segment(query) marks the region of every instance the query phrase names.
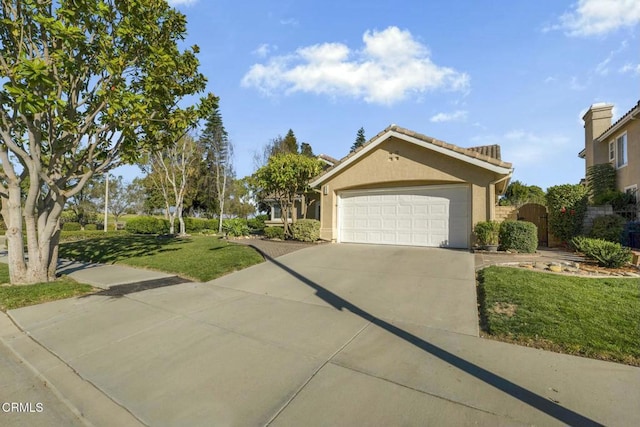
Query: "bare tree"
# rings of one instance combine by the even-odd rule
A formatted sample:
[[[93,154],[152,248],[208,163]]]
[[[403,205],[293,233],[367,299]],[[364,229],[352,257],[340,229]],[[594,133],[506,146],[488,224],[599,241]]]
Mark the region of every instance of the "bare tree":
[[[150,152],[146,163],[140,165],[143,171],[147,173],[156,188],[163,196],[167,215],[170,222],[170,233],[175,234],[175,220],[178,219],[179,225],[179,234],[186,234],[183,216],[184,198],[190,181],[195,173],[200,154],[197,144],[191,136],[185,134],[174,146]]]

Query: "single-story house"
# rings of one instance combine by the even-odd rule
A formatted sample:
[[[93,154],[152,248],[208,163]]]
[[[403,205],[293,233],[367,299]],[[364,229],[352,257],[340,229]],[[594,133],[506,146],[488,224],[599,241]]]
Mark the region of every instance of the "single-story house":
[[[601,103],[592,105],[587,111],[583,117],[585,133],[585,148],[577,155],[585,160],[585,173],[592,165],[611,163],[616,170],[616,187],[618,191],[636,194],[640,185],[640,101],[618,120],[612,124],[613,108],[612,104]]]
[[[332,166],[309,183],[320,195],[321,239],[338,242],[464,248],[469,248],[473,243],[472,226],[479,221],[494,219],[498,197],[505,191],[513,172],[512,164],[501,161],[500,147],[496,145],[468,148],[461,148],[392,124],[354,152]]]

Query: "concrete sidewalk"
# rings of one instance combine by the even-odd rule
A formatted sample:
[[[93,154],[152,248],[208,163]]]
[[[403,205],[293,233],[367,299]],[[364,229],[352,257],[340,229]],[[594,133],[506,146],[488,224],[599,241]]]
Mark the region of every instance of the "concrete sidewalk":
[[[379,248],[360,245],[323,245],[302,250],[204,284],[189,283],[111,297],[95,295],[14,310],[0,320],[0,340],[31,365],[87,422],[96,425],[600,425],[640,425],[640,368],[542,351],[479,338],[466,324],[447,320],[458,308],[450,297],[439,297],[430,287],[442,294],[453,286],[460,286],[459,298],[466,298],[468,276],[473,277],[473,257],[467,253],[430,249]]]

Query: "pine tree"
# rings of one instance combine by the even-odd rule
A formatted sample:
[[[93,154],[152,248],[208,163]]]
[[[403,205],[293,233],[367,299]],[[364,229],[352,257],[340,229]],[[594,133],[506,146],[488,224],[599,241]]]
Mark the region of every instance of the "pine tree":
[[[291,153],[298,153],[298,144],[297,139],[292,129],[289,129],[283,141],[282,142],[284,151]]]
[[[308,157],[315,157],[311,146],[309,143],[303,142],[300,147],[300,154],[301,154]]]
[[[352,146],[350,151],[353,152],[362,146],[366,141],[365,132],[363,127],[361,127],[357,132],[357,136],[355,141],[353,145]]]

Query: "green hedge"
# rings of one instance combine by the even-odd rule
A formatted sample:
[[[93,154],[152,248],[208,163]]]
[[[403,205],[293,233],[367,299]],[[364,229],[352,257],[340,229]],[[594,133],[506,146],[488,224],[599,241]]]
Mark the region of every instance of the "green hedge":
[[[594,219],[592,228],[589,236],[596,239],[601,239],[616,243],[620,243],[622,238],[623,231],[627,220],[619,215],[606,215],[597,217]]]
[[[95,238],[121,236],[124,233],[121,231],[111,231],[105,232],[102,230],[94,230],[92,231],[82,230],[80,231],[61,231],[60,238],[60,242],[69,242],[85,240]]]
[[[98,229],[97,224],[88,224],[85,226],[85,230],[88,231],[96,231]]]
[[[261,215],[247,220],[247,223],[252,232],[262,232],[265,228],[265,221],[269,218],[265,215]]]
[[[76,222],[66,222],[62,224],[62,230],[67,231],[80,231],[82,228],[80,223]]]
[[[320,221],[313,219],[298,219],[292,226],[292,231],[293,239],[305,242],[313,242],[319,239],[320,235]]]
[[[130,233],[135,234],[165,234],[169,233],[170,227],[169,221],[165,219],[148,216],[141,216],[133,218],[127,220],[125,230]]]
[[[600,239],[596,239],[580,236],[573,238],[571,243],[578,251],[583,253],[587,257],[597,261],[600,266],[612,268],[617,268],[622,266],[631,260],[631,250],[622,246],[621,244]]]
[[[474,233],[476,237],[477,243],[481,246],[494,245],[498,245],[499,237],[500,223],[495,221],[479,221],[474,227]]]
[[[514,251],[526,253],[533,253],[536,251],[538,243],[537,228],[535,224],[527,221],[515,221],[509,220],[501,223],[499,234],[500,250],[509,251]]]
[[[264,236],[270,239],[279,239],[283,240],[284,238],[284,228],[282,227],[277,227],[269,226],[271,227],[266,227],[264,230]]]

